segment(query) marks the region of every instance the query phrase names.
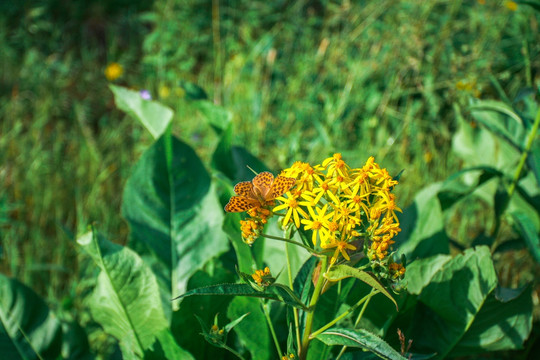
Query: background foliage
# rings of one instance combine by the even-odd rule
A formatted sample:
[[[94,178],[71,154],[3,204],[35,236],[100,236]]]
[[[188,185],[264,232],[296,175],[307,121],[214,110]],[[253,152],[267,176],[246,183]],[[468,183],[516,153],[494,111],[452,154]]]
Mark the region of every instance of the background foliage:
[[[535,100],[540,66],[539,16],[533,7],[519,3],[515,11],[504,1],[274,1],[270,2],[179,0],[151,1],[41,1],[0,2],[0,255],[3,287],[40,295],[25,295],[30,305],[43,310],[45,326],[51,338],[51,354],[72,354],[55,337],[63,326],[88,335],[89,343],[74,335],[75,349],[89,349],[100,357],[119,356],[119,346],[103,331],[119,334],[96,319],[92,309],[100,290],[107,286],[99,266],[93,264],[92,241],[137,265],[153,245],[128,234],[138,220],[122,202],[156,180],[142,174],[136,182],[127,178],[148,168],[140,164],[167,149],[158,131],[150,132],[116,107],[104,70],[112,61],[121,64],[124,74],[113,82],[136,90],[145,89],[173,110],[172,131],[183,142],[173,142],[172,147],[193,147],[198,157],[187,169],[175,165],[175,171],[193,171],[200,181],[196,184],[177,184],[180,194],[192,185],[220,220],[218,196],[227,185],[210,168],[218,169],[231,180],[246,180],[250,175],[239,166],[225,167],[243,151],[232,146],[240,144],[275,172],[297,160],[316,162],[336,151],[358,166],[371,154],[393,174],[405,169],[396,190],[400,207],[413,206],[403,214],[402,223],[412,216],[422,226],[403,226],[403,250],[412,260],[435,254],[453,254],[478,244],[494,245],[489,236],[499,229],[505,242],[524,232],[531,245],[511,246],[493,256],[495,272],[489,279],[509,288],[528,286],[533,304],[535,327],[522,355],[538,347],[538,226],[538,157],[532,156],[520,185],[527,190],[508,205],[511,217],[499,224],[496,204],[499,176],[490,169],[512,176],[519,154],[512,140],[520,146],[526,131],[482,105],[506,106],[531,123],[537,108]],[[171,338],[198,358],[221,356],[220,350],[202,346],[202,337],[194,333],[199,342],[184,340],[173,329],[200,327],[191,314],[196,311],[210,325],[216,312],[233,320],[241,315],[252,299],[186,299],[176,317],[159,307],[154,329],[165,354],[181,351]],[[215,243],[223,245],[194,267],[174,269],[176,281],[168,287],[176,294],[175,283],[188,288],[235,280],[230,266],[237,260],[228,247],[225,234],[220,230]],[[115,243],[132,247],[115,253],[105,240],[74,241],[93,224]],[[230,334],[232,343],[250,333],[249,323],[244,321]],[[473,166],[486,166],[449,179],[450,175]],[[173,252],[151,249],[159,253],[174,264]],[[520,293],[498,298],[526,302]],[[152,166],[170,172],[169,163],[152,162]],[[255,358],[262,358],[257,347],[245,343]],[[239,262],[243,244],[232,244]],[[155,262],[154,274],[168,273]],[[182,218],[170,219],[180,230]],[[173,335],[163,325],[172,320]],[[153,230],[166,236],[160,223]],[[418,298],[429,296],[418,287]],[[157,276],[158,287],[168,277]],[[182,211],[199,216],[191,207]],[[459,346],[453,355],[465,355]],[[47,313],[50,308],[62,322]],[[224,219],[232,224],[238,219]]]

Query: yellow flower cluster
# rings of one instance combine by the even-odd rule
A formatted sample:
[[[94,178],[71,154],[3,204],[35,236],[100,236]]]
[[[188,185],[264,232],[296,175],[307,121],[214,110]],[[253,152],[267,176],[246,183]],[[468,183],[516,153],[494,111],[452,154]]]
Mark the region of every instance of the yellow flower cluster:
[[[272,213],[268,209],[257,207],[247,211],[250,217],[250,218],[240,221],[242,237],[243,241],[248,245],[252,245],[259,236],[268,220],[268,218],[272,216]]]
[[[342,158],[341,154],[337,153],[323,161],[322,164],[312,166],[308,163],[296,162],[290,168],[283,171],[280,175],[296,179],[296,187],[276,199],[280,203],[272,210],[283,215],[283,227],[293,223],[297,227],[312,231],[312,244],[323,249],[335,249],[332,262],[336,262],[340,254],[345,260],[350,260],[347,250],[357,250],[351,242],[363,239],[368,240],[364,245],[371,260],[381,260],[387,256],[390,246],[395,242],[391,239],[400,231],[396,211],[402,211],[396,204],[392,189],[398,182],[391,177],[385,168],[381,168],[371,156],[362,168],[351,168]]]

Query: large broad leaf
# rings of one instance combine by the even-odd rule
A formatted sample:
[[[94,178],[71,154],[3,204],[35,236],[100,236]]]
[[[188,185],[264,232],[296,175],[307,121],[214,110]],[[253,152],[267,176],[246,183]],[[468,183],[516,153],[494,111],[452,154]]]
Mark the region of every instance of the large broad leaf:
[[[125,187],[122,210],[131,227],[131,236],[135,246],[143,245],[159,258],[167,266],[169,273],[171,298],[183,292],[189,277],[210,259],[228,250],[228,241],[222,229],[223,217],[223,210],[211,185],[211,180],[201,161],[190,147],[179,140],[166,134],[146,150],[136,165]]]
[[[440,256],[428,260],[424,260],[422,266],[409,265],[407,279],[413,279],[415,274],[426,273],[418,283],[412,283],[410,289],[415,292],[420,291],[419,301],[409,335],[414,340],[413,347],[424,353],[436,352],[441,358],[456,354],[463,355],[495,349],[498,341],[501,346],[496,349],[517,349],[527,337],[531,326],[520,326],[513,332],[508,332],[509,325],[497,326],[497,324],[514,324],[520,321],[529,324],[533,306],[512,307],[502,302],[497,303],[490,300],[497,285],[497,278],[488,247],[482,246],[475,249],[470,249],[452,259]],[[489,305],[489,312],[484,308]],[[494,314],[498,314],[497,320]]]
[[[109,86],[115,97],[115,102],[118,108],[139,120],[152,135],[154,138],[158,138],[164,133],[173,116],[173,111],[160,103],[143,99],[138,91],[131,90],[110,84]]]
[[[488,130],[503,139],[519,151],[522,151],[526,133],[524,125],[520,117],[514,111],[511,107],[501,102],[490,100],[481,100],[483,101],[478,101],[470,107],[471,114],[474,120],[485,126]]]
[[[459,127],[452,139],[452,151],[464,161],[464,167],[472,167],[482,165],[490,166],[497,169],[512,172],[520,156],[520,151],[508,142],[502,139],[488,130],[480,126],[474,126],[470,123],[466,121],[458,114],[457,118]]]
[[[82,248],[94,261],[100,270],[95,289],[86,301],[95,321],[101,325],[106,332],[119,340],[124,358],[139,358],[143,356],[145,351],[149,349],[160,336],[164,336],[164,349],[169,352],[166,356],[172,356],[176,353],[181,353],[187,360],[192,358],[190,354],[166,341],[168,322],[165,317],[155,276],[138,255],[129,249],[110,242],[94,232],[90,232],[77,239]]]
[[[227,315],[230,320],[237,318],[248,311],[249,315],[240,323],[235,327],[235,332],[240,340],[250,352],[253,359],[259,359],[263,360],[276,358],[275,353],[273,349],[273,345],[265,316],[261,308],[262,306],[260,299],[241,297],[235,297],[232,301],[227,311]]]
[[[420,191],[416,196],[413,204],[406,209],[399,216],[401,231],[395,239],[399,252],[406,255],[408,259],[422,258],[431,256],[437,254],[449,254],[449,242],[445,232],[443,215],[437,194],[441,187],[441,183],[434,183]]]
[[[532,256],[536,261],[536,262],[540,263],[540,239],[538,235],[538,230],[535,228],[534,223],[525,213],[519,211],[515,211],[510,214],[513,220],[514,220],[515,226],[528,248]]]
[[[375,276],[369,273],[352,267],[347,265],[336,265],[331,268],[324,276],[329,280],[334,281],[339,281],[346,278],[353,277],[362,281],[380,292],[388,298],[395,304],[397,311],[398,307],[397,303],[389,291],[377,280]]]
[[[441,208],[444,212],[459,200],[475,191],[479,187],[486,182],[496,177],[502,177],[504,174],[497,170],[490,167],[480,166],[478,167],[470,168],[459,171],[453,174],[447,179],[443,183],[437,195],[441,204]],[[476,178],[467,185],[463,180],[464,175],[472,176]]]
[[[14,279],[10,279],[1,274],[0,276],[0,357],[4,359],[54,359],[60,356],[62,345],[62,331],[60,322],[56,319],[42,299],[29,288]]]
[[[191,290],[175,299],[179,299],[190,296],[199,295],[217,295],[240,296],[255,297],[273,300],[280,301],[292,306],[306,310],[307,308],[294,294],[291,290],[280,284],[275,284],[265,289],[265,291],[257,291],[247,284],[220,284],[218,285],[209,286]]]
[[[391,360],[405,360],[407,359],[394,349],[387,343],[376,335],[364,329],[349,329],[331,328],[318,335],[316,338],[328,345],[333,346],[337,345],[351,347],[363,348],[375,353],[381,358]]]

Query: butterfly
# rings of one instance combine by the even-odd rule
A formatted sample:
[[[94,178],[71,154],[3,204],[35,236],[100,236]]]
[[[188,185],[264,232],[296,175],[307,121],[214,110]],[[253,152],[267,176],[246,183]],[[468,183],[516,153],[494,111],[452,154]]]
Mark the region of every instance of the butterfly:
[[[296,179],[279,175],[275,180],[272,173],[268,172],[260,172],[250,183],[249,181],[241,182],[235,185],[234,190],[237,196],[233,196],[225,207],[225,211],[230,212],[241,212],[266,205],[272,200],[288,191],[295,183]]]

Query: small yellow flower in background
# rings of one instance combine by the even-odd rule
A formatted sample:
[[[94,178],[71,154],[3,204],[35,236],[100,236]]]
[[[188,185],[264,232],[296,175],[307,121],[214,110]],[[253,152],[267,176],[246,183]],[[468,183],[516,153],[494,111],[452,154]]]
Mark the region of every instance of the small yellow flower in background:
[[[485,5],[486,1],[487,0],[478,0],[478,3],[481,5]]]
[[[169,97],[171,92],[169,87],[165,85],[163,85],[159,87],[158,92],[160,98],[165,98]]]
[[[516,2],[512,1],[505,1],[504,6],[511,11],[516,11],[518,7],[518,4]]]
[[[105,76],[109,81],[113,81],[117,79],[122,76],[123,72],[123,68],[119,63],[113,62],[106,67],[106,68],[104,72]]]

